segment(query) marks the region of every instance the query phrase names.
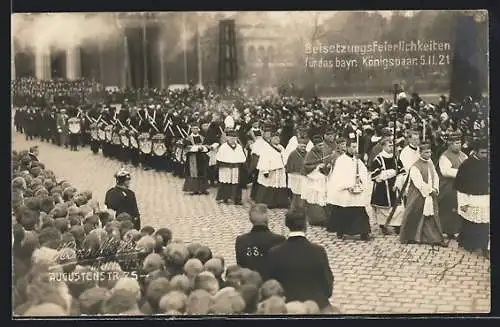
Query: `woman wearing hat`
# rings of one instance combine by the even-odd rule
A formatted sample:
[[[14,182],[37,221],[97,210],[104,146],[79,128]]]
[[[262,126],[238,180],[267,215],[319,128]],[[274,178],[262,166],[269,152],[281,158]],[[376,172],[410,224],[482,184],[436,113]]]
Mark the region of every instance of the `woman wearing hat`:
[[[130,215],[134,224],[134,229],[140,230],[141,223],[140,222],[140,216],[134,191],[129,189],[130,185],[131,176],[129,172],[122,168],[115,174],[116,186],[108,190],[105,197],[105,204],[108,208],[113,210],[117,216],[122,213],[126,213]]]

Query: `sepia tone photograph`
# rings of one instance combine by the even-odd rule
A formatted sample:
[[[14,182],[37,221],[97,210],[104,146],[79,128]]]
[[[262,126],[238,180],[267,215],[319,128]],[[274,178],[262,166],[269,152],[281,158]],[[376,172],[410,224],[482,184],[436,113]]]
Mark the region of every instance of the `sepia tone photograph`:
[[[491,311],[490,249],[489,76],[488,12],[484,10],[341,11],[21,13],[11,14],[12,312],[13,319],[73,317],[168,317],[297,315],[304,316],[479,314]]]

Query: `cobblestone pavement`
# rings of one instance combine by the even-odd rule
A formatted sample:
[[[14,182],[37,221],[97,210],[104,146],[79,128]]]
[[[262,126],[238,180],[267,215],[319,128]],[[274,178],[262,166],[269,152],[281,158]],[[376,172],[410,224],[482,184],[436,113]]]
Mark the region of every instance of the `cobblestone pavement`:
[[[449,247],[433,250],[430,246],[401,245],[395,236],[383,236],[372,222],[374,239],[368,243],[351,240],[340,241],[319,227],[310,227],[306,235],[310,240],[326,247],[335,280],[332,301],[344,314],[413,313],[443,313],[490,312],[490,262],[476,255],[466,253],[458,249],[455,241]],[[213,188],[208,196],[187,196],[181,191],[183,181],[169,174],[132,168],[132,189],[136,192],[143,223],[155,227],[168,227],[174,232],[174,238],[209,245],[215,254],[225,256],[228,265],[235,263],[234,242],[236,236],[249,230],[251,226],[248,220],[248,205],[241,207],[216,203]],[[119,162],[92,153],[88,147],[75,152],[40,141],[25,141],[24,136],[16,133],[13,137],[13,149],[22,150],[36,144],[40,146],[40,160],[60,178],[68,180],[80,190],[92,190],[94,198],[103,201],[106,190],[114,184],[113,174],[122,166]],[[278,233],[286,234],[283,210],[271,210],[270,229]]]

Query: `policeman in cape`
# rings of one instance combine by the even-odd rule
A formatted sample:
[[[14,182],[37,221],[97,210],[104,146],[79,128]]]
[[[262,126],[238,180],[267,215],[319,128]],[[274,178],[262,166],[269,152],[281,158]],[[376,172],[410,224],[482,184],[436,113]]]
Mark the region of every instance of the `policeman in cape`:
[[[105,197],[105,204],[107,208],[113,210],[116,216],[122,213],[126,213],[130,215],[135,229],[140,230],[141,226],[140,215],[135,194],[130,188],[131,176],[130,172],[122,168],[115,174],[116,186],[115,186],[107,191]]]

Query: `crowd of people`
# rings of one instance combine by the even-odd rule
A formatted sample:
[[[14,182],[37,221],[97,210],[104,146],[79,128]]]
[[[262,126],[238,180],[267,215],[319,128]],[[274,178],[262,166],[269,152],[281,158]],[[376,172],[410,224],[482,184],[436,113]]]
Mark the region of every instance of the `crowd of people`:
[[[182,246],[151,226],[142,227],[140,216],[134,193],[128,189],[129,173],[125,167],[116,176],[118,186],[108,191],[102,211],[90,205],[89,192],[79,194],[67,184],[45,187],[45,179],[33,178],[25,185],[18,179],[17,184],[41,189],[46,203],[63,202],[69,207],[54,220],[55,209],[41,210],[40,194],[33,194],[39,206],[28,212],[24,203],[15,215],[25,235],[31,235],[26,231],[39,230],[44,219],[50,221],[46,227],[62,237],[75,227],[84,231],[82,247],[97,247],[107,238],[133,239],[151,250],[144,255],[155,258],[159,270],[184,274],[191,290],[199,287],[187,263],[197,258],[198,275],[206,276],[202,265],[217,260],[219,270],[201,280],[216,279],[219,291],[211,291],[209,308],[227,305],[223,309],[206,309],[211,313],[263,312],[263,307],[284,307],[288,313],[311,313],[307,308],[315,302],[314,312],[333,312],[328,300],[331,295],[333,280],[324,248],[308,242],[304,233],[308,225],[321,226],[341,239],[357,236],[364,241],[372,240],[372,230],[366,208],[371,205],[380,231],[385,235],[397,233],[401,242],[447,246],[450,239],[457,239],[463,249],[489,256],[488,99],[466,99],[460,104],[452,103],[443,95],[438,103],[427,103],[417,94],[408,95],[401,89],[392,101],[380,97],[376,101],[317,99],[308,99],[279,95],[251,97],[240,91],[233,91],[230,97],[221,97],[213,92],[191,88],[176,91],[142,90],[140,97],[129,97],[127,91],[113,90],[106,95],[107,100],[92,104],[85,99],[77,105],[17,105],[14,121],[17,131],[25,133],[27,139],[38,138],[77,150],[79,145],[90,146],[93,152],[144,168],[170,172],[185,180],[183,191],[195,196],[208,194],[208,188],[217,187],[216,200],[222,204],[242,205],[242,190],[250,186],[252,232],[235,240],[239,281],[224,298],[245,308],[229,312],[229,304],[217,304],[217,292],[223,292],[233,270],[228,268],[222,282],[223,259],[204,260],[191,251],[168,252]],[[290,231],[288,239],[270,232],[265,225],[267,208],[287,208],[286,224]],[[281,290],[289,304],[275,297],[268,303],[260,296],[266,285]],[[142,289],[143,301],[153,307],[162,301],[149,303],[147,277],[142,284],[126,283],[130,289]],[[41,214],[27,230],[22,213],[38,211],[46,212],[53,221]],[[30,164],[40,167],[28,154],[18,158],[19,166]],[[109,294],[110,298],[99,302],[99,310],[114,297],[116,285]],[[70,218],[70,211],[82,213],[80,207],[87,208],[78,220]],[[170,273],[164,282],[168,291],[175,278]],[[173,297],[188,300],[197,290]],[[33,174],[30,166],[18,170],[26,172],[22,179]],[[308,271],[298,256],[311,263]]]
[[[170,229],[147,226],[137,229],[131,216],[125,212],[118,213],[108,210],[92,197],[92,191],[79,190],[66,181],[60,180],[37,158],[38,150],[35,146],[28,151],[13,152],[13,163],[13,310],[15,315],[24,316],[115,315],[152,315],[159,314],[174,315],[289,314],[314,314],[336,312],[329,303],[334,281],[324,249],[308,243],[301,235],[306,229],[305,216],[288,215],[286,219],[291,232],[288,240],[267,230],[267,206],[257,205],[250,210],[250,220],[254,226],[252,232],[236,239],[239,265],[226,267],[224,258],[214,255],[208,246],[175,239]],[[309,282],[300,278],[304,272],[287,273],[286,265],[294,264],[297,255],[294,249],[298,245],[302,247],[304,259],[314,263],[313,255],[322,260],[323,274],[315,264],[310,270],[318,276]],[[261,258],[255,243],[248,243],[254,237],[257,228],[258,239],[265,242],[274,238],[267,246],[278,245],[266,258]],[[120,172],[116,177],[120,184],[128,177]]]

